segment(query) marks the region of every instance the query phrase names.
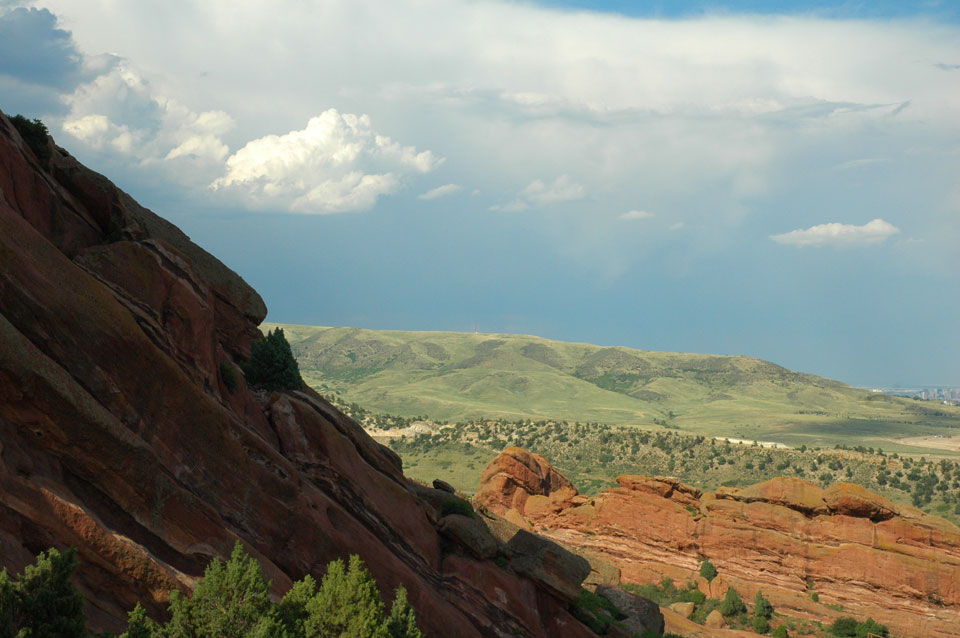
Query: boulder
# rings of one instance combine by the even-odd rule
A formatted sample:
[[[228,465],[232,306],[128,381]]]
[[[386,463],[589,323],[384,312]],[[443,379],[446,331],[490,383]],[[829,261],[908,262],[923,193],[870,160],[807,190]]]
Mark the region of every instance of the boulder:
[[[510,508],[524,515],[527,498],[531,496],[549,497],[552,493],[559,492],[565,500],[577,495],[576,488],[543,457],[517,447],[509,447],[502,451],[482,472],[477,493],[474,499],[477,503],[502,516]]]
[[[452,514],[443,517],[440,521],[438,527],[440,533],[466,549],[477,558],[484,560],[493,558],[498,553],[498,543],[484,524],[480,519],[456,514]]]
[[[581,590],[581,585],[591,571],[590,564],[586,559],[571,552],[552,541],[524,530],[518,530],[506,545],[506,551],[510,558],[510,565],[516,572],[524,575],[541,584],[563,599],[571,601],[577,598]]]
[[[442,480],[438,479],[434,479],[432,484],[435,489],[447,492],[455,495],[456,491],[454,487],[448,483]]]
[[[689,619],[693,615],[695,608],[695,604],[692,602],[678,602],[670,605],[669,609],[685,618]]]
[[[595,590],[598,586],[615,587],[619,586],[621,579],[621,571],[619,567],[600,557],[597,553],[590,550],[582,550],[577,552],[589,562],[591,571],[583,583],[584,587],[591,590]]]
[[[895,504],[880,495],[873,493],[858,485],[841,482],[831,486],[824,492],[824,500],[832,513],[862,518],[867,518],[873,521],[883,521],[898,515],[899,509]]]
[[[726,626],[726,622],[723,616],[719,610],[715,609],[708,614],[704,622],[704,626],[713,629],[721,629]]]
[[[717,496],[721,498],[725,497],[746,502],[761,502],[786,507],[808,515],[828,514],[829,510],[824,499],[824,493],[822,489],[815,485],[794,477],[778,477],[753,485],[733,493],[724,494],[724,488],[717,489]]]
[[[665,622],[663,615],[657,604],[645,598],[633,594],[617,587],[602,586],[597,586],[596,593],[610,601],[626,617],[618,619],[624,629],[633,634],[642,634],[646,632],[652,632],[659,635],[663,634]]]

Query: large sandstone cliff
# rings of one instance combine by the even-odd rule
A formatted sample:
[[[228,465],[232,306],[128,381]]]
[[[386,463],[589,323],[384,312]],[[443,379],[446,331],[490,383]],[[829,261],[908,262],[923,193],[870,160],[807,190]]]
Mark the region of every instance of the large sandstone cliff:
[[[550,573],[549,565],[519,566],[505,548],[474,530],[492,549],[478,557],[468,538],[455,533],[459,521],[440,517],[436,507],[446,494],[410,483],[402,474],[400,460],[312,391],[259,394],[247,388],[236,364],[248,355],[266,309],[260,297],[242,279],[168,223],[57,147],[48,166],[42,166],[4,115],[0,114],[0,565],[18,571],[47,546],[77,546],[81,564],[76,580],[87,601],[92,628],[118,630],[136,601],[143,601],[151,614],[161,614],[170,590],[191,588],[212,556],[226,557],[237,538],[259,559],[278,594],[307,572],[319,576],[328,561],[355,552],[363,558],[386,592],[404,584],[427,635],[592,636],[567,610],[568,601],[586,572]],[[538,549],[553,561],[562,550],[541,540]],[[232,393],[223,380],[231,368],[240,380]]]
[[[591,498],[578,494],[564,477],[541,456],[509,447],[484,470],[475,501],[479,505],[520,525],[524,525],[573,548],[593,551],[621,568],[624,582],[657,583],[664,575],[682,583],[698,579],[698,565],[705,557],[716,565],[722,577],[701,587],[709,595],[719,598],[726,586],[733,586],[749,601],[760,588],[779,610],[795,617],[828,623],[840,616],[872,617],[885,624],[898,636],[935,637],[960,636],[960,528],[910,507],[899,506],[856,485],[840,483],[825,490],[796,478],[778,478],[743,489],[724,488],[709,494],[664,477],[620,476],[618,486]],[[817,592],[820,602],[812,601],[811,592]]]

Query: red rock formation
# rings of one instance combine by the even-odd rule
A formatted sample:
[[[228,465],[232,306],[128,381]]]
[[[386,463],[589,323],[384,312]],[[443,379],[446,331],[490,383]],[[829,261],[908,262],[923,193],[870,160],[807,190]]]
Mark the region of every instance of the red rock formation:
[[[620,487],[606,490],[592,499],[566,494],[550,508],[525,506],[550,497],[550,491],[527,490],[525,499],[497,496],[494,488],[499,485],[532,485],[524,471],[513,480],[511,470],[528,466],[515,460],[533,456],[540,476],[554,476],[558,472],[535,456],[511,447],[486,467],[476,502],[496,514],[521,520],[567,546],[592,550],[621,568],[624,582],[657,582],[665,575],[679,582],[697,581],[699,561],[709,557],[722,575],[712,583],[700,582],[700,588],[711,597],[720,597],[727,586],[733,586],[749,601],[760,588],[779,610],[798,617],[829,622],[841,615],[876,618],[898,636],[937,637],[960,636],[960,529],[946,521],[891,502],[856,485],[840,483],[825,490],[795,478],[778,478],[743,489],[724,488],[706,494],[666,477],[619,476]],[[807,585],[812,582],[821,602],[811,601]],[[843,614],[825,605],[843,605]],[[669,631],[675,614],[666,614]],[[564,484],[559,477],[551,483]]]
[[[428,635],[588,636],[593,634],[566,612],[567,602],[533,578],[474,557],[454,543],[441,542],[436,511],[402,475],[400,460],[312,391],[260,394],[248,391],[236,363],[248,355],[266,310],[261,298],[235,274],[173,227],[57,147],[49,166],[41,166],[6,118],[0,113],[0,564],[18,572],[47,546],[76,546],[82,564],[75,580],[87,599],[92,628],[118,630],[138,599],[156,616],[172,588],[189,589],[212,556],[226,557],[238,538],[260,561],[278,593],[305,574],[319,575],[330,560],[357,552],[387,592],[404,585]],[[222,375],[231,368],[240,378],[232,392]]]

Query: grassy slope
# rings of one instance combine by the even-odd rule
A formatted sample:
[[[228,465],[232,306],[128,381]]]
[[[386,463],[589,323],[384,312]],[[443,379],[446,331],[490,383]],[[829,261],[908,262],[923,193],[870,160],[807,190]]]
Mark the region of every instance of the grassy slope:
[[[282,325],[308,383],[324,392],[334,392],[373,411],[409,416],[426,415],[438,421],[461,421],[475,418],[554,419],[652,426],[655,419],[691,432],[811,446],[838,443],[873,445],[893,451],[916,452],[917,448],[901,448],[887,439],[898,436],[939,433],[960,426],[960,409],[922,404],[911,400],[872,394],[825,378],[793,372],[771,363],[747,357],[656,352],[553,341],[531,336],[436,332],[410,332]]]

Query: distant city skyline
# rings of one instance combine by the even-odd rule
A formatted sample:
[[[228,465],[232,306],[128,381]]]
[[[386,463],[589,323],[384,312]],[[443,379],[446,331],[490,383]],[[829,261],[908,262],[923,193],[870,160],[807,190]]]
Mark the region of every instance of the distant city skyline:
[[[109,0],[0,0],[0,110],[44,119],[59,144],[179,227],[259,289],[274,321],[389,329],[507,332],[639,349],[748,355],[859,386],[875,387],[902,381],[960,386],[960,46],[960,5],[954,2],[705,2],[382,0],[235,2],[225,0],[119,3]]]

